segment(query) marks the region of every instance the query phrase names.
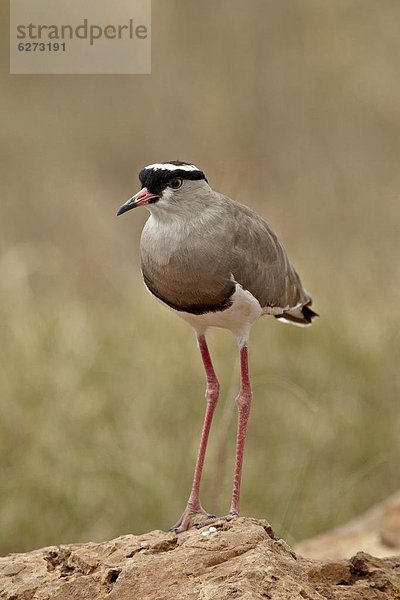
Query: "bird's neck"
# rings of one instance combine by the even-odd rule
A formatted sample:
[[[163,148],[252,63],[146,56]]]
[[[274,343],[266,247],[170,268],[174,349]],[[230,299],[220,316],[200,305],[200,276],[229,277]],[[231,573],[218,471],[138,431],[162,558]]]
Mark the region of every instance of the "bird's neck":
[[[209,233],[212,222],[215,217],[215,211],[207,207],[202,211],[188,211],[178,210],[174,207],[175,211],[163,210],[156,210],[152,207],[151,214],[144,227],[141,238],[141,248],[143,253],[151,252],[152,260],[160,264],[168,264],[171,255],[181,252],[185,252],[185,248],[196,246],[196,240],[204,239]]]
[[[164,229],[178,230],[184,233],[189,233],[195,230],[200,230],[204,225],[208,226],[209,222],[220,217],[217,206],[207,205],[199,205],[189,202],[183,205],[171,204],[163,206],[161,201],[147,207],[151,214],[148,223],[149,226]]]

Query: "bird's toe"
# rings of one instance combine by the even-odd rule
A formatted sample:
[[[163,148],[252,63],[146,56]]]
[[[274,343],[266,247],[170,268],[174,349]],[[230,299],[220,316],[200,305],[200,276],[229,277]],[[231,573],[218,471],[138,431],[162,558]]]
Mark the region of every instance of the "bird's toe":
[[[214,521],[217,517],[208,513],[200,507],[200,509],[195,511],[190,508],[186,508],[180,518],[174,526],[169,529],[175,533],[180,533],[186,531],[192,527],[200,528]]]
[[[170,528],[169,531],[175,533],[180,533],[186,530],[187,530],[188,527],[185,527],[181,525],[177,525]]]
[[[238,518],[239,515],[230,513],[229,514],[225,516],[225,520],[229,522],[230,521],[235,519]]]
[[[210,514],[206,514],[205,516],[206,518],[200,521],[194,523],[193,526],[197,528],[197,530],[215,523],[217,521],[221,520],[221,517],[214,515]]]

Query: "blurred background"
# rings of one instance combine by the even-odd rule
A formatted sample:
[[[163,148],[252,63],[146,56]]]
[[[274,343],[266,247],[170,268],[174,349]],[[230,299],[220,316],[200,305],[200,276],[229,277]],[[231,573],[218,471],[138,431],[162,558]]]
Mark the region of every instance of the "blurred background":
[[[280,236],[321,316],[312,329],[302,330],[265,318],[254,325],[250,352],[254,399],[245,458],[242,515],[265,518],[290,543],[339,524],[400,487],[400,367],[399,159],[400,153],[400,3],[393,0],[343,0],[339,2],[254,0],[152,0],[152,74],[148,76],[14,76],[8,74],[8,6],[1,2],[1,37],[0,406],[0,549],[2,553],[73,541],[103,540],[117,535],[171,527],[183,510],[190,487],[204,410],[204,375],[191,329],[147,295],[142,285],[138,260],[139,237],[148,212],[137,210],[117,220],[116,209],[138,189],[137,173],[145,164],[173,159],[193,162],[204,170],[212,187],[257,210]],[[226,514],[230,501],[236,419],[234,400],[238,385],[238,359],[234,338],[227,332],[214,330],[208,338],[222,390],[205,466],[201,500],[207,510]]]

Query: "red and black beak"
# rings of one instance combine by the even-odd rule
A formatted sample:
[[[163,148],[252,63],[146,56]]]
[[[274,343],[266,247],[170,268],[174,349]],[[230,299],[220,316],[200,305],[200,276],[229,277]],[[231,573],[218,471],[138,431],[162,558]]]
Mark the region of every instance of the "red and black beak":
[[[149,192],[147,188],[144,187],[120,207],[117,213],[117,217],[118,216],[130,210],[139,206],[147,205],[155,202],[159,197],[159,195]]]

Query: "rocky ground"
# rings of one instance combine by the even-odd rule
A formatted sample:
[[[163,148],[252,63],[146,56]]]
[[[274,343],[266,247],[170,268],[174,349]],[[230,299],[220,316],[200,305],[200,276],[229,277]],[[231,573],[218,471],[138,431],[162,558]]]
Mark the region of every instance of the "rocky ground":
[[[234,521],[216,523],[215,528],[194,529],[179,535],[158,531],[139,536],[127,535],[102,543],[89,543],[50,547],[23,554],[13,554],[0,559],[0,599],[5,600],[154,600],[225,600],[241,599],[306,600],[328,599],[367,600],[400,599],[400,556],[391,558],[375,558],[361,552],[347,560],[322,560],[299,557],[282,539],[277,539],[267,521],[241,518]]]
[[[345,524],[337,528],[310,539],[298,543],[295,548],[296,552],[306,557],[324,559],[349,558],[360,550],[365,551],[377,557],[383,557],[393,555],[400,555],[400,490],[382,502],[374,506],[364,513]]]

